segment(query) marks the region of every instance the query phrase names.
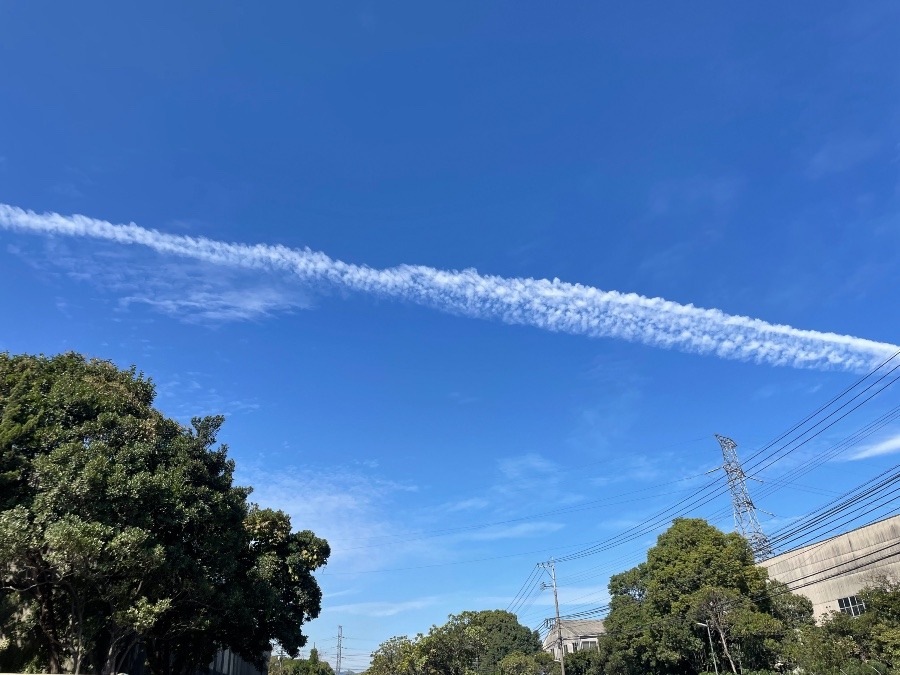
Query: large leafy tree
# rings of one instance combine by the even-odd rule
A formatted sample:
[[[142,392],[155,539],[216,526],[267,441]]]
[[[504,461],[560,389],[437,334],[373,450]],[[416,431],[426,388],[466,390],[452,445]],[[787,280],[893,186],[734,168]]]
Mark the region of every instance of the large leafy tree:
[[[251,508],[247,501],[250,490],[232,485],[234,465],[223,446],[215,446],[222,417],[196,418],[187,428],[153,409],[154,386],[135,370],[120,370],[111,363],[68,354],[51,358],[1,355],[0,360],[0,573],[4,603],[15,607],[0,627],[0,659],[34,657],[37,665],[59,673],[63,668],[108,673],[120,671],[140,642],[155,673],[185,673],[209,662],[218,647],[227,646],[251,661],[260,663],[271,639],[277,639],[294,653],[303,643],[299,625],[318,614],[321,594],[311,573],[329,557],[328,544],[309,532],[292,533],[289,518],[281,512]],[[31,644],[21,626],[33,623]]]
[[[648,552],[647,561],[610,579],[611,608],[606,624],[608,635],[602,645],[609,650],[610,672],[675,674],[700,672],[709,664],[710,652],[707,630],[712,638],[715,657],[727,671],[762,669],[775,661],[784,634],[795,627],[811,621],[811,605],[796,596],[774,600],[787,594],[769,584],[765,569],[755,565],[752,551],[746,540],[736,533],[725,534],[701,519],[677,519]]]
[[[504,610],[486,610],[475,612],[465,612],[460,616],[471,625],[481,629],[483,642],[478,659],[480,673],[496,673],[501,660],[510,653],[517,652],[527,655],[532,655],[541,651],[541,641],[537,633],[519,623],[516,615]]]
[[[418,675],[423,672],[421,661],[418,648],[418,644],[423,636],[419,634],[414,640],[404,636],[395,636],[381,643],[377,649],[373,652],[370,667],[366,670],[366,675]]]

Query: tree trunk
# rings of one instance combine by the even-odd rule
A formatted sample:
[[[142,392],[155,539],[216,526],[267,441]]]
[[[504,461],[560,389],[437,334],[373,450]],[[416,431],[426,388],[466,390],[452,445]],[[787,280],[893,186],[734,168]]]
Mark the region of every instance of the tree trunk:
[[[726,640],[724,632],[721,627],[717,625],[716,627],[720,637],[724,652],[730,664],[733,673],[737,675],[738,671],[728,649]]]
[[[35,594],[39,607],[39,625],[47,643],[49,660],[48,669],[50,673],[62,673],[62,651],[53,603],[52,587],[46,587],[40,578],[36,585]]]

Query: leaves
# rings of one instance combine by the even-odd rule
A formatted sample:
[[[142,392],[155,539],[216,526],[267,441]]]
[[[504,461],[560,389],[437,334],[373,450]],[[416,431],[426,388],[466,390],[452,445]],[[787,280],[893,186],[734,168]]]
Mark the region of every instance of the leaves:
[[[517,655],[510,664],[518,658],[536,675],[548,675],[551,669],[547,662],[552,662],[549,656],[540,651],[540,642],[536,634],[520,624],[514,614],[499,610],[469,612],[450,616],[443,626],[432,626],[427,635],[419,635],[412,639],[405,637],[395,637],[383,642],[372,655],[372,662],[367,675],[472,675],[476,673],[491,674],[500,672],[502,662],[513,654]]]
[[[764,668],[775,662],[779,641],[785,634],[785,620],[791,627],[811,621],[811,604],[792,596],[775,602],[768,599],[766,571],[754,564],[752,552],[746,541],[735,533],[725,534],[700,519],[677,519],[648,552],[646,562],[610,579],[611,611],[605,622],[608,633],[601,643],[608,652],[608,662],[622,673],[695,673],[711,667],[710,636],[717,661],[729,670]]]
[[[0,654],[10,653],[9,635],[37,635],[32,645],[15,656],[18,665],[40,653],[43,667],[58,673],[63,666],[111,673],[119,669],[130,650],[140,640],[155,673],[189,672],[209,662],[220,644],[261,665],[271,640],[278,639],[293,654],[305,641],[299,626],[318,614],[322,595],[311,572],[327,563],[329,544],[308,531],[294,533],[287,514],[255,508],[247,502],[250,489],[232,485],[234,464],[215,440],[225,418],[218,416],[195,418],[187,428],[153,409],[154,385],[134,369],[120,370],[113,364],[69,353],[51,358],[0,354],[0,578],[3,584],[0,607],[19,607],[18,611],[0,613],[0,638],[8,639]],[[24,630],[33,621],[35,631]]]

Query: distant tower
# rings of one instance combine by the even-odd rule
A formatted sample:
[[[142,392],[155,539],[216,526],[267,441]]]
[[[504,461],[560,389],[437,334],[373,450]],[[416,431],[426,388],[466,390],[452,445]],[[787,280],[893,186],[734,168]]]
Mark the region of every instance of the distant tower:
[[[729,438],[716,434],[715,436],[721,447],[724,460],[723,468],[726,473],[732,500],[732,506],[736,530],[750,543],[757,561],[764,560],[772,555],[771,546],[759,523],[755,513],[756,509],[749,495],[746,485],[746,478],[736,452],[737,444]]]

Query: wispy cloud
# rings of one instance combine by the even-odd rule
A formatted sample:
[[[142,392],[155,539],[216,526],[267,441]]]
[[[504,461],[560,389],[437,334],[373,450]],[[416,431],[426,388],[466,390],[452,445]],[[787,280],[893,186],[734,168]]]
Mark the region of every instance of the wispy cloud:
[[[441,507],[441,510],[448,513],[452,513],[464,511],[473,511],[485,509],[491,504],[487,499],[480,497],[473,497],[449,503]]]
[[[397,495],[409,492],[413,487],[386,480],[342,467],[338,469],[311,469],[287,466],[274,470],[244,465],[238,472],[237,482],[254,486],[251,500],[263,506],[280,509],[289,514],[295,529],[311,529],[319,536],[326,538],[331,545],[332,553],[326,572],[335,570],[346,573],[392,563],[397,559],[417,555],[423,547],[420,542],[405,540],[403,525],[393,517],[390,506]],[[391,546],[372,548],[359,548],[359,544],[375,540],[393,542]]]
[[[895,435],[865,449],[864,449],[850,457],[851,460],[858,460],[900,452],[900,433]]]
[[[425,608],[436,604],[437,598],[430,596],[422,598],[406,601],[365,602],[330,606],[329,610],[335,613],[340,612],[377,618],[393,616],[405,612]]]
[[[87,251],[69,242],[51,239],[40,250],[29,247],[7,247],[8,251],[48,276],[60,276],[90,284],[104,294],[112,293],[117,296],[117,309],[125,310],[135,306],[145,306],[188,323],[220,324],[232,321],[257,320],[281,313],[307,309],[312,305],[309,295],[294,276],[276,273],[261,281],[256,271],[219,265],[201,261],[186,262],[176,259],[161,259],[157,254],[138,255],[139,251],[103,244]]]
[[[651,215],[656,217],[669,215],[673,210],[687,211],[708,210],[719,211],[731,207],[740,193],[743,186],[743,180],[733,176],[693,176],[693,177],[668,180],[655,185],[650,195],[649,205]]]
[[[411,265],[377,269],[336,260],[323,253],[264,244],[248,245],[164,233],[130,224],[120,225],[79,215],[40,214],[9,205],[0,205],[0,227],[21,232],[91,238],[127,245],[144,246],[163,254],[190,258],[229,267],[288,273],[303,281],[417,303],[451,313],[591,337],[608,337],[682,351],[781,366],[864,371],[899,349],[895,346],[856,337],[802,329],[674,302],[554,280],[480,275],[475,270],[451,271]]]
[[[510,526],[496,527],[481,531],[464,535],[464,538],[470,539],[476,541],[492,541],[504,539],[509,539],[542,535],[558,531],[564,527],[563,523],[549,522],[538,522],[522,523]]]
[[[494,488],[498,492],[503,493],[512,492],[517,493],[532,489],[551,489],[559,482],[561,474],[559,468],[555,463],[536,453],[528,453],[522,455],[499,459],[498,468],[503,481]]]
[[[814,179],[818,179],[828,175],[846,171],[872,158],[881,150],[882,144],[875,139],[854,137],[855,138],[832,139],[823,146],[810,158],[807,168],[807,174]]]

